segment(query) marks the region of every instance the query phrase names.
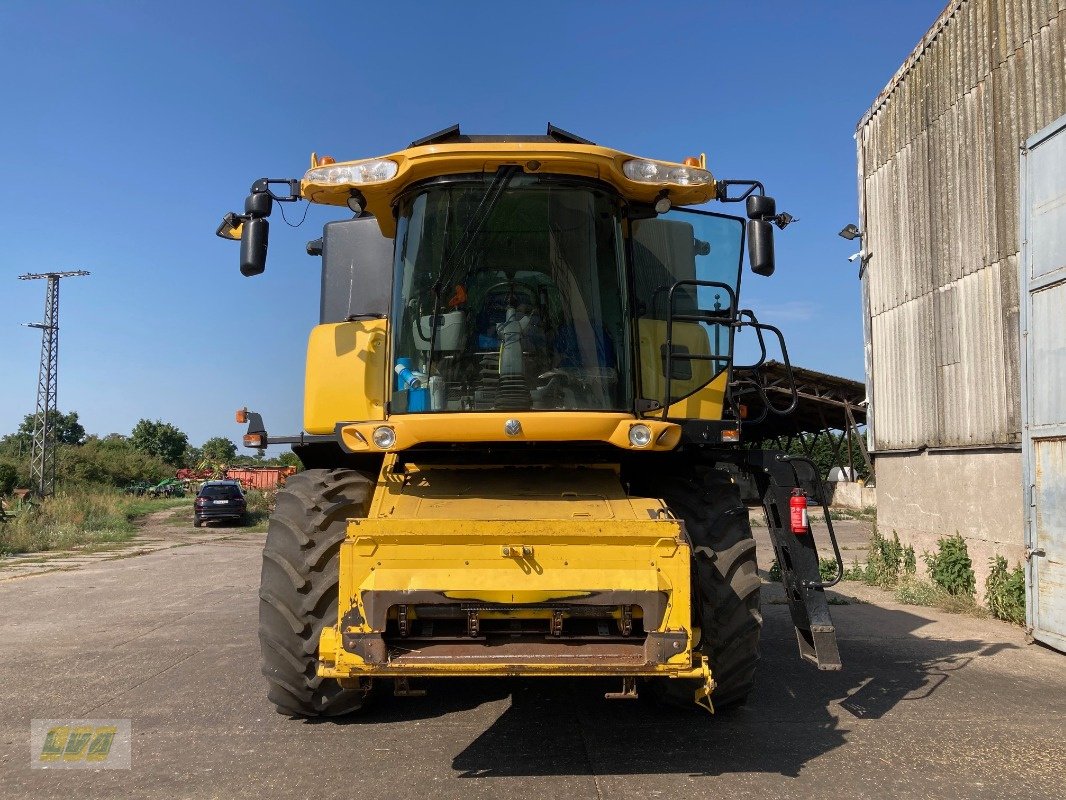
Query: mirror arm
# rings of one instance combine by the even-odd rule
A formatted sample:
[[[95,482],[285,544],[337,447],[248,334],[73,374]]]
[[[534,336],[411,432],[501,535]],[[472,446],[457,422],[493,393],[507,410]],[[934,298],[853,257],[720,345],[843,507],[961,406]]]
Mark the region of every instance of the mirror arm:
[[[268,193],[273,200],[281,202],[295,202],[302,199],[300,192],[300,180],[293,178],[280,179],[274,178],[260,178],[251,185],[250,190],[252,194]],[[272,185],[285,185],[287,189],[287,194],[280,194],[271,189]]]
[[[763,185],[760,181],[748,180],[720,180],[716,182],[716,199],[721,202],[743,202],[754,193],[761,195],[765,195],[765,189]],[[746,187],[746,190],[738,196],[729,196],[729,187]]]

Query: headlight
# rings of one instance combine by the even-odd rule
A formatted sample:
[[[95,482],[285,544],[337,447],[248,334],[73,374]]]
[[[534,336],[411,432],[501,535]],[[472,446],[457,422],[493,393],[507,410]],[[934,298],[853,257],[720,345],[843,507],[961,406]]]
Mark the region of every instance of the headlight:
[[[631,426],[629,430],[629,439],[630,443],[633,447],[642,448],[650,444],[652,437],[652,432],[648,425],[638,423]]]
[[[303,180],[310,183],[333,185],[358,185],[378,183],[392,179],[398,173],[398,163],[390,159],[373,159],[347,164],[335,164],[317,167],[309,170],[305,173]]]
[[[623,164],[623,173],[631,180],[642,183],[661,184],[671,184],[684,186],[705,185],[713,182],[713,176],[709,171],[695,167],[672,164],[643,159],[630,159]]]
[[[374,429],[372,436],[374,444],[380,449],[387,450],[396,444],[396,435],[393,428],[386,426],[381,426]]]

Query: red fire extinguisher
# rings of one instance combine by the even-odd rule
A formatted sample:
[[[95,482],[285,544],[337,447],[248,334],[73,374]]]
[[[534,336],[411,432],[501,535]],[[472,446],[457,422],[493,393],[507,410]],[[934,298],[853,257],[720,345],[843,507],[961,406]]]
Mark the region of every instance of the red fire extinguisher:
[[[807,498],[806,493],[803,489],[797,488],[793,488],[789,502],[791,530],[793,534],[800,535],[808,534],[810,532],[807,508]]]

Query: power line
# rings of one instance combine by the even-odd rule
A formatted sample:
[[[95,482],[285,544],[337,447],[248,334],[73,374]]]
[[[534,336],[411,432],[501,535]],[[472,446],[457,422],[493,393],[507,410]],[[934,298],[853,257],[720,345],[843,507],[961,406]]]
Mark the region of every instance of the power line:
[[[77,270],[64,272],[30,273],[18,276],[20,280],[47,279],[44,321],[40,323],[24,323],[28,327],[42,329],[42,339],[37,396],[31,450],[31,482],[41,497],[49,495],[54,491],[56,466],[55,459],[55,425],[57,414],[59,279],[90,275],[86,270]]]

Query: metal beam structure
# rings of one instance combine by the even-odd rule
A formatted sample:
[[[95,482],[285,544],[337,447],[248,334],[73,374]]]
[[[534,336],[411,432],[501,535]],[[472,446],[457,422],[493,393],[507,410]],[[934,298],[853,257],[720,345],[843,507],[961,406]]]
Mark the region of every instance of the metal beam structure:
[[[55,419],[57,415],[59,282],[63,278],[90,275],[86,270],[76,270],[63,272],[31,273],[18,276],[20,280],[47,279],[44,320],[40,323],[26,323],[27,327],[42,329],[42,338],[37,395],[31,449],[31,484],[41,498],[54,492],[56,467],[55,460]]]
[[[873,465],[861,430],[867,421],[864,383],[798,367],[792,367],[798,401],[794,412],[785,416],[769,416],[761,422],[745,427],[745,437],[750,441],[760,441],[766,446],[787,450],[799,440],[809,458],[823,437],[832,443],[834,464],[838,464],[845,455],[851,474],[855,474],[855,454],[860,455],[868,471],[868,483],[873,484]],[[762,370],[763,388],[769,402],[786,406],[791,398],[790,378],[783,365],[775,361],[767,361]],[[755,404],[750,415],[758,417],[760,408]]]

